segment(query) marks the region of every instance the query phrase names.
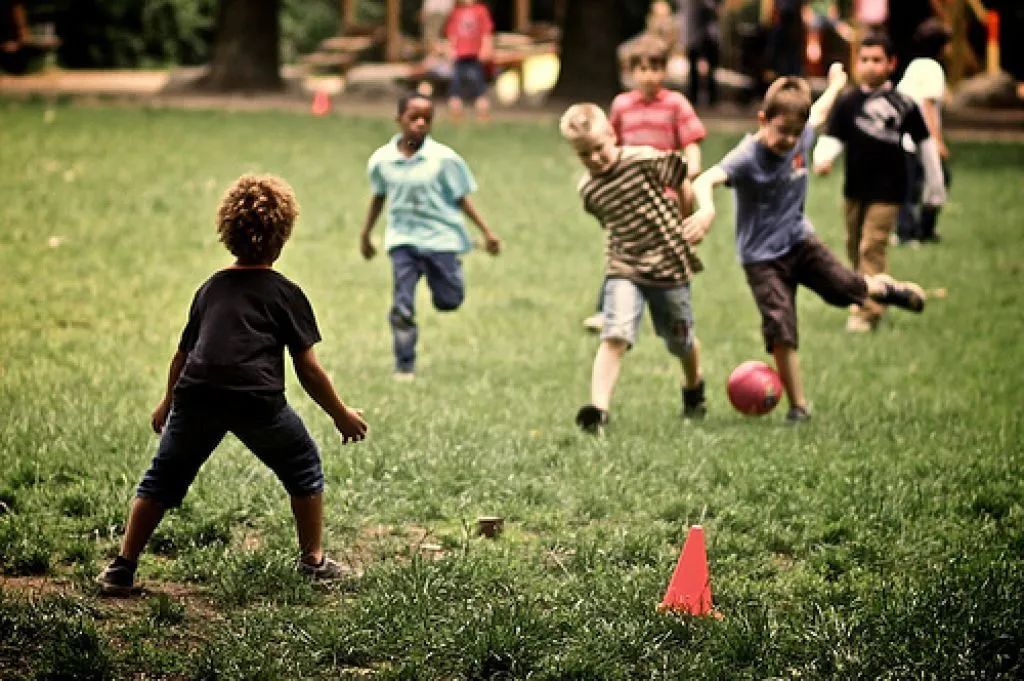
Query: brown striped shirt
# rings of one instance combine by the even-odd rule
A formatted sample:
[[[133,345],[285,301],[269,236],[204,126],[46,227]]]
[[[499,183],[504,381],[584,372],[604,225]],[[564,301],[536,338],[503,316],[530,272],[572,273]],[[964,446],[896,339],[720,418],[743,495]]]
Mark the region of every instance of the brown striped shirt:
[[[687,283],[704,267],[682,235],[682,220],[676,198],[665,193],[665,187],[679,188],[686,176],[686,161],[679,152],[661,152],[649,147],[622,147],[619,160],[606,172],[597,176],[588,175],[581,181],[579,189],[586,211],[594,215],[607,231],[606,246],[606,276],[627,278],[640,285],[670,287]]]

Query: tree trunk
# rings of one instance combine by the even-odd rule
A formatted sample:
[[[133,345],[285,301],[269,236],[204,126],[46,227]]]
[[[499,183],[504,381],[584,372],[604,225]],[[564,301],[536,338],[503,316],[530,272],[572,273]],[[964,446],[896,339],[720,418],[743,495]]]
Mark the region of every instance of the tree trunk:
[[[202,89],[219,92],[244,91],[274,91],[283,89],[283,82],[280,76],[280,21],[279,16],[280,0],[221,0],[218,11],[217,24],[209,72],[199,84]]]
[[[561,66],[558,80],[550,95],[551,99],[563,101],[592,101],[605,106],[620,89],[616,48],[623,38],[621,31],[620,0],[569,0],[566,4],[561,45]]]

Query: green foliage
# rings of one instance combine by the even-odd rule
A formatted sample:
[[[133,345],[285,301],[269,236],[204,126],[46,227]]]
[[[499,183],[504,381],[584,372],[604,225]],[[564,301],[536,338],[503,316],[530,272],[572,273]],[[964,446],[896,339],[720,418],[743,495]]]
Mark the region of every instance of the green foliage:
[[[1019,411],[1024,247],[1017,233],[1022,213],[1017,186],[1024,145],[953,144],[957,181],[943,216],[941,246],[890,251],[893,273],[949,292],[919,317],[893,313],[875,335],[851,338],[842,332],[844,313],[801,293],[801,357],[815,418],[803,429],[784,428],[780,413],[750,420],[729,409],[722,385],[732,366],[762,354],[757,314],[733,254],[730,199],[719,193],[720,219],[700,250],[707,269],[693,284],[711,411],[699,425],[678,421],[678,368],[646,325],[624,363],[610,436],[598,441],[575,432],[571,416],[587,396],[595,340],[580,329],[600,279],[601,237],[573,190],[579,164],[557,138],[554,122],[452,126],[440,118],[435,135],[467,158],[481,186],[474,202],[508,244],[503,256],[467,255],[468,300],[456,314],[438,314],[420,290],[421,373],[411,386],[391,383],[388,324],[390,273],[386,260],[361,261],[356,239],[369,197],[363,161],[393,130],[392,121],[293,115],[57,106],[0,102],[0,145],[15,172],[0,187],[0,270],[5,274],[0,319],[0,563],[11,593],[0,592],[0,677],[86,674],[84,660],[111,677],[468,679],[809,678],[1018,678],[1023,675],[1024,499],[1019,483],[1024,425]],[[366,442],[342,448],[331,425],[288,373],[288,397],[320,445],[325,469],[328,552],[366,568],[363,579],[324,589],[298,577],[292,512],[278,480],[230,436],[202,468],[181,509],[169,513],[140,565],[139,579],[155,593],[119,607],[95,599],[91,578],[118,546],[126,507],[157,443],[147,425],[195,287],[229,260],[211,226],[216,205],[229,181],[248,171],[280,173],[296,188],[303,214],[278,266],[311,297],[324,338],[316,352],[348,402],[365,408],[372,430]],[[689,524],[705,526],[715,602],[725,620],[698,620],[655,613]],[[821,237],[842,253],[841,176],[813,180],[807,209]],[[15,600],[11,592],[41,573],[68,578],[78,598]],[[507,531],[495,541],[473,535],[475,517],[501,514]],[[739,136],[712,134],[702,147],[708,163],[720,158]]]

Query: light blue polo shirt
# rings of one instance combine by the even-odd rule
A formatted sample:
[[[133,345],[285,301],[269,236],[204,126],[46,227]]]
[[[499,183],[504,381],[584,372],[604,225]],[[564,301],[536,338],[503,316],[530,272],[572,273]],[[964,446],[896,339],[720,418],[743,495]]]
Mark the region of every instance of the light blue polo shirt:
[[[398,246],[411,245],[422,251],[464,253],[472,249],[472,243],[466,230],[459,201],[478,187],[467,164],[456,152],[428,136],[421,147],[413,156],[406,158],[397,147],[401,136],[396,134],[388,143],[375,151],[369,160],[367,170],[373,193],[378,196],[385,196],[388,204],[387,223],[384,240],[385,251],[389,251]]]

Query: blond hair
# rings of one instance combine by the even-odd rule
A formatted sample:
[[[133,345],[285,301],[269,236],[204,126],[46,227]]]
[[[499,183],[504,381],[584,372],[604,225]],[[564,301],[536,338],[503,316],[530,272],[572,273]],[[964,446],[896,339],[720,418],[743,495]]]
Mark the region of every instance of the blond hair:
[[[217,211],[217,229],[221,243],[244,264],[266,264],[277,258],[284,244],[290,236],[299,208],[293,189],[282,179],[269,175],[246,175],[238,178],[226,192]]]
[[[762,110],[767,120],[779,115],[795,115],[806,121],[809,117],[812,100],[811,90],[806,80],[802,78],[793,76],[783,76],[775,80],[768,88],[765,95]]]
[[[571,106],[565,111],[560,120],[559,127],[561,133],[564,138],[571,142],[578,139],[599,137],[611,131],[611,126],[605,113],[598,105],[591,103],[579,103]]]

